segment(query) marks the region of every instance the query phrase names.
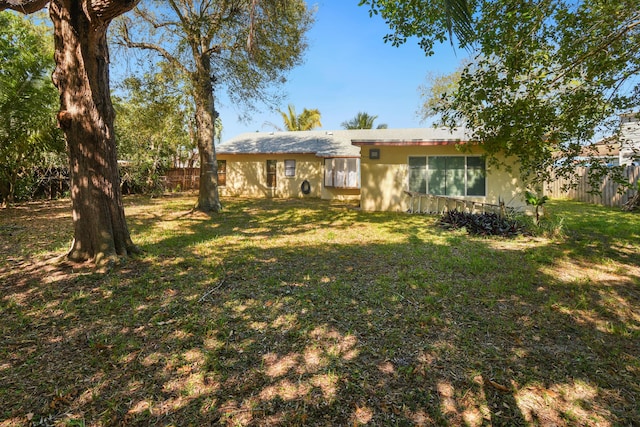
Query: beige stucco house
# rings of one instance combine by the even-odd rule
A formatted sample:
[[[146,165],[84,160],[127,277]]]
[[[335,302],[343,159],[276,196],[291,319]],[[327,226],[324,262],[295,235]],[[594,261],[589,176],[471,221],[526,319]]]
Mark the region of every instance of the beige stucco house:
[[[524,191],[519,178],[513,176],[504,169],[492,169],[488,167],[480,147],[468,144],[468,138],[463,128],[453,131],[443,128],[422,128],[418,129],[398,129],[385,132],[376,131],[367,138],[352,138],[352,144],[361,148],[361,208],[365,210],[378,211],[404,211],[415,208],[408,193],[427,194],[437,196],[443,196],[440,202],[445,198],[475,202],[479,204],[497,205],[502,201],[509,207],[520,208],[525,206]],[[425,209],[434,211],[438,209],[436,205]],[[439,203],[433,200],[424,203]]]
[[[216,148],[219,167],[219,184],[220,194],[230,196],[295,198],[302,197],[311,197],[332,200],[358,200],[360,196],[360,148],[351,144],[352,137],[361,137],[362,131],[305,131],[295,132],[245,133],[226,141]]]
[[[519,180],[503,169],[492,169],[487,166],[481,150],[472,145],[470,150],[461,150],[460,145],[468,141],[464,130],[451,130],[442,128],[419,128],[411,129],[344,130],[242,134],[220,145],[217,150],[223,176],[220,180],[220,194],[234,196],[267,197],[313,197],[332,200],[359,200],[362,210],[407,212],[415,201],[409,194],[429,194],[457,200],[496,205],[502,200],[509,207],[519,208],[525,205],[522,186]]]

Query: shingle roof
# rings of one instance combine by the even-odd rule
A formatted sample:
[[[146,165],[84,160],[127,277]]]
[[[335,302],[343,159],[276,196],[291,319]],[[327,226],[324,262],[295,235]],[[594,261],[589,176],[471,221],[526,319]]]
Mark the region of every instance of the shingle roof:
[[[429,142],[427,141],[450,142],[466,140],[464,129],[452,131],[444,128],[414,128],[412,129],[383,129],[361,130],[309,131],[263,133],[258,132],[241,134],[226,141],[216,148],[217,153],[222,154],[314,154],[320,157],[360,157],[360,148],[352,144],[353,141],[386,143],[402,142],[409,143],[418,141]]]

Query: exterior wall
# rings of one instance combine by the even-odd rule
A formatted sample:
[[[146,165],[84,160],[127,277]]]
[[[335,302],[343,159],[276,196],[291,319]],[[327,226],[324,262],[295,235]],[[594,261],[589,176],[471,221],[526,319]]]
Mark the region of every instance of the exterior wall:
[[[325,200],[351,201],[356,201],[360,199],[360,189],[328,188],[323,186],[322,191],[321,198]]]
[[[640,122],[637,116],[633,114],[628,115],[621,116],[621,146],[619,154],[619,164],[629,166],[640,157]]]
[[[227,164],[226,185],[219,188],[220,195],[227,196],[293,198],[304,197],[320,198],[321,192],[323,166],[322,159],[310,154],[271,155],[267,154],[243,155],[218,154],[218,160],[225,160]],[[276,185],[273,189],[267,186],[267,160],[276,160]],[[295,177],[285,177],[285,160],[296,160]],[[304,180],[310,181],[310,191],[308,195],[303,194],[301,187]]]
[[[453,145],[441,145],[439,146],[363,146],[361,160],[361,209],[368,211],[396,211],[403,212],[408,211],[410,198],[403,192],[408,189],[408,160],[410,156],[437,156],[448,155],[453,156],[478,155],[479,151],[464,152],[458,151]],[[511,176],[504,168],[499,170],[487,167],[486,184],[486,196],[468,196],[464,199],[491,204],[498,204],[500,199],[504,201],[507,206],[518,208],[526,206],[524,199],[524,190],[519,179]],[[370,148],[380,149],[380,158],[375,160],[368,157]]]
[[[225,196],[235,196],[263,198],[320,198],[328,200],[359,200],[360,190],[332,188],[325,188],[323,184],[324,180],[324,159],[312,154],[217,154],[217,160],[226,160],[226,185],[219,187],[220,195]],[[267,160],[277,160],[276,185],[274,189],[267,186]],[[296,160],[295,177],[289,177],[285,176],[285,160]],[[301,185],[306,179],[310,184],[310,194],[304,195],[301,189]]]

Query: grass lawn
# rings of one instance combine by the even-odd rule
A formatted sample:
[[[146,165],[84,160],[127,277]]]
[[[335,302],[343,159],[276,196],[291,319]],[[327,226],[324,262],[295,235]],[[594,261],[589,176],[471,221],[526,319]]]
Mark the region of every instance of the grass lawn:
[[[315,200],[224,200],[226,212],[212,216],[190,212],[194,195],[152,199],[137,197],[124,199],[133,240],[146,252],[103,274],[84,268],[46,264],[46,260],[67,250],[72,233],[69,201],[41,202],[0,210],[0,426],[222,425],[237,426],[347,426],[460,425],[621,426],[640,425],[640,214],[565,201],[546,204],[550,220],[562,225],[563,234],[551,237],[485,238],[440,229],[434,216],[366,212]]]

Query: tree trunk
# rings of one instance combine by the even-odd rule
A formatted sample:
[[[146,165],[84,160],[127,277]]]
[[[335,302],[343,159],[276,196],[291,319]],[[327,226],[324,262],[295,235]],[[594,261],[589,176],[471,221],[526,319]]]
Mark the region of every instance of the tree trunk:
[[[196,110],[196,118],[197,140],[200,157],[200,179],[198,201],[195,209],[207,212],[219,212],[223,209],[219,199],[217,179],[217,162],[214,145],[215,131],[215,115],[213,91],[209,58],[205,55],[198,67],[194,83]]]
[[[55,0],[50,2],[50,13],[54,26],[56,68],[53,74],[53,80],[60,93],[61,106],[58,115],[59,126],[64,131],[70,161],[72,206],[73,210],[74,240],[67,258],[79,262],[92,260],[99,264],[116,256],[125,256],[136,250],[131,240],[125,219],[120,186],[113,126],[114,112],[110,97],[108,48],[106,34],[112,16],[103,17],[97,10],[89,10],[84,1],[70,0]],[[113,16],[128,10],[124,8]]]
[[[14,170],[10,172],[9,186],[9,190],[6,199],[6,203],[9,205],[13,204],[15,200],[15,196],[16,186],[18,179],[18,172],[14,167]]]

